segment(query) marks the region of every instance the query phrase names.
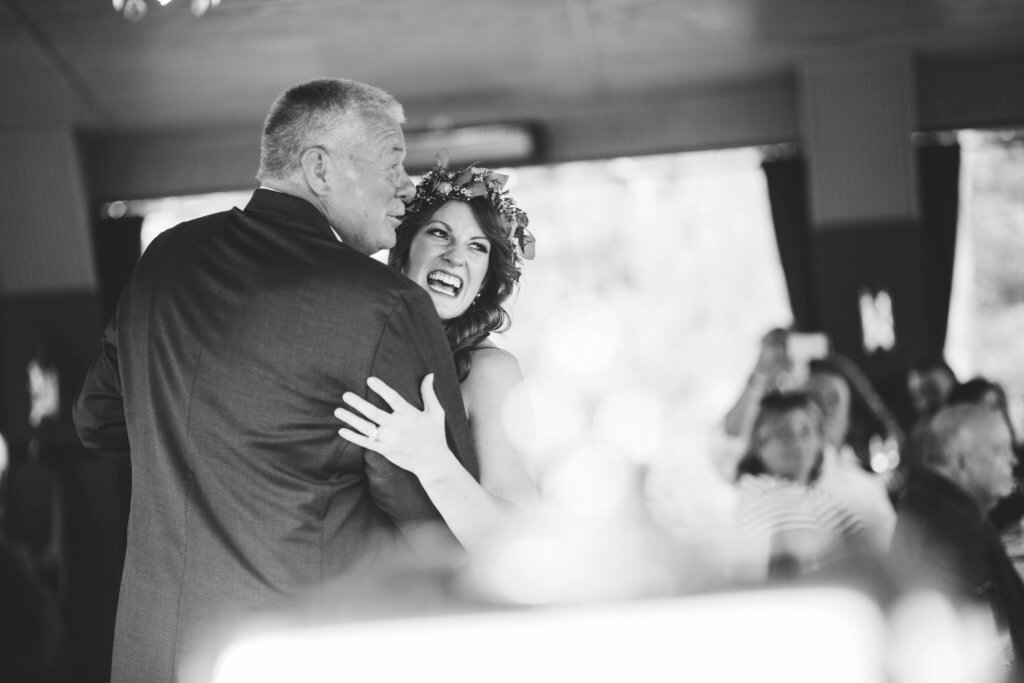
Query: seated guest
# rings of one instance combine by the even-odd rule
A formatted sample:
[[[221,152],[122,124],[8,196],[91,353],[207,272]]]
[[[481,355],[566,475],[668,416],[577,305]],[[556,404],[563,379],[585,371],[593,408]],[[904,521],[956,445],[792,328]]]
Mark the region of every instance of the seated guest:
[[[944,406],[950,393],[958,384],[957,377],[949,365],[941,356],[933,355],[922,358],[908,369],[906,377],[908,399],[913,413],[906,427],[907,432],[913,431],[915,426],[924,424]]]
[[[1003,537],[1003,542],[1012,546],[1019,543],[1019,534],[1024,531],[1024,443],[1018,442],[1010,415],[1006,393],[1000,384],[981,377],[975,377],[960,384],[951,391],[947,400],[948,404],[981,404],[999,412],[1003,416],[1010,431],[1017,462],[1014,468],[1015,489],[1010,495],[1003,498],[993,507],[988,516],[989,521]]]
[[[931,418],[945,405],[949,395],[959,383],[955,373],[940,355],[929,355],[919,360],[906,371],[906,396],[911,412],[904,416],[904,425],[907,436],[906,446],[901,454],[901,461],[890,488],[894,500],[900,496],[908,478],[919,463],[928,424]]]
[[[902,579],[911,585],[939,589],[959,604],[978,605],[991,609],[996,627],[1008,637],[1008,653],[1024,664],[1024,584],[1011,563],[996,533],[984,517],[999,500],[1012,492],[1014,458],[1009,427],[1001,414],[982,405],[964,404],[943,408],[929,422],[923,438],[919,467],[913,471],[897,506],[897,525],[890,555],[894,569]]]
[[[946,405],[961,404],[981,404],[1003,413],[1009,423],[1009,415],[1008,402],[1005,390],[1000,384],[980,376],[965,381],[952,388],[946,397]]]
[[[849,541],[863,536],[863,526],[856,518],[816,485],[824,463],[824,440],[822,411],[807,393],[793,392],[784,394],[771,394],[763,399],[752,428],[748,451],[737,467],[738,491],[737,514],[741,578],[752,580],[803,576],[841,558]]]

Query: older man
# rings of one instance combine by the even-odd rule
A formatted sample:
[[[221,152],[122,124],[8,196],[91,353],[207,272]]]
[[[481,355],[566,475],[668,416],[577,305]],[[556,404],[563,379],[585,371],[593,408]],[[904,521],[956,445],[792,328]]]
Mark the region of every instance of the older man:
[[[1002,413],[981,405],[957,405],[943,409],[932,418],[926,431],[920,471],[913,474],[897,507],[897,524],[892,547],[894,566],[905,573],[911,583],[939,589],[959,603],[986,604],[992,611],[997,627],[1008,634],[1019,667],[1024,661],[1024,584],[1007,556],[998,536],[984,517],[994,504],[1014,490],[1013,467],[1015,461],[1009,428]]]
[[[118,605],[112,677],[115,681],[173,681],[181,674],[182,664],[225,626],[272,602],[351,569],[412,534],[404,534],[440,518],[416,480],[381,457],[338,438],[332,412],[346,390],[364,395],[368,376],[379,377],[409,397],[416,397],[421,379],[432,371],[446,412],[452,449],[472,474],[477,468],[449,347],[430,300],[420,287],[367,255],[394,245],[395,229],[414,188],[404,169],[403,109],[388,93],[354,81],[321,79],[286,90],[273,105],[264,125],[258,188],[247,206],[184,223],[158,237],[143,255],[104,334],[100,352],[76,403],[75,422],[84,445],[131,463],[132,491],[127,554]]]

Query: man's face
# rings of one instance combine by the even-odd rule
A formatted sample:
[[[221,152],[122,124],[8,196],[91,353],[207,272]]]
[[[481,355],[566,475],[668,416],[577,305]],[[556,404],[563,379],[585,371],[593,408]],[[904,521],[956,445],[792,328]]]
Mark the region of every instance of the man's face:
[[[977,422],[972,430],[971,448],[964,458],[964,473],[965,483],[970,493],[986,510],[1013,491],[1015,484],[1013,473],[1015,458],[1012,446],[1010,431],[1001,415],[993,411],[991,416]]]
[[[395,244],[395,231],[405,210],[404,203],[413,197],[415,188],[403,165],[405,154],[404,136],[398,123],[386,116],[375,115],[365,118],[365,134],[358,143],[347,145],[335,144],[328,148],[330,169],[330,189],[325,201],[327,218],[344,243],[364,254],[372,254],[391,247]]]

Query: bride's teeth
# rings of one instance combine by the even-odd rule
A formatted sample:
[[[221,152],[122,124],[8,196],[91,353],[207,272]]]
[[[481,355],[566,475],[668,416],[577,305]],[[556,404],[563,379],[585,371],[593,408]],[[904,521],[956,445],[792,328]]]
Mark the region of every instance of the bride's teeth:
[[[428,283],[435,283],[445,287],[449,287],[454,291],[450,292],[453,296],[461,290],[463,283],[459,277],[443,271],[433,271],[428,276]]]

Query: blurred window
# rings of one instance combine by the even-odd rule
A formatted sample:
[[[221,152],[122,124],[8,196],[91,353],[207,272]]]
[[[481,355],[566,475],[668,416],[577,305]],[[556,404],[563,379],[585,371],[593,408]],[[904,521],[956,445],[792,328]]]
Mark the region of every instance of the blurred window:
[[[961,203],[947,355],[961,381],[979,374],[1002,384],[1007,391],[1011,415],[1020,434],[1024,425],[1024,265],[1024,131],[970,131],[960,131],[958,136],[962,149],[961,174]]]

